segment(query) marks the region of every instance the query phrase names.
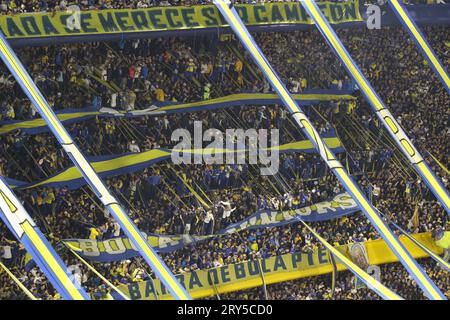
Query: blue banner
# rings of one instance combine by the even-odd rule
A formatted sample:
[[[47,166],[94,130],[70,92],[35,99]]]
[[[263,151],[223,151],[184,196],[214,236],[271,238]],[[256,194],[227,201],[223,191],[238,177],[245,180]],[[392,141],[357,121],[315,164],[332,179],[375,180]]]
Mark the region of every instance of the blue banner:
[[[156,251],[165,253],[174,251],[188,245],[193,245],[203,240],[223,236],[244,230],[276,227],[299,222],[298,219],[311,222],[330,220],[354,213],[359,210],[357,204],[347,192],[335,195],[332,199],[294,210],[278,211],[269,211],[265,210],[257,212],[240,222],[234,223],[219,231],[217,234],[205,236],[144,234],[149,243]],[[118,261],[128,259],[139,255],[132,244],[127,238],[120,237],[105,240],[73,239],[68,239],[64,240],[65,244],[71,249],[77,252],[81,257],[95,261],[102,262]]]

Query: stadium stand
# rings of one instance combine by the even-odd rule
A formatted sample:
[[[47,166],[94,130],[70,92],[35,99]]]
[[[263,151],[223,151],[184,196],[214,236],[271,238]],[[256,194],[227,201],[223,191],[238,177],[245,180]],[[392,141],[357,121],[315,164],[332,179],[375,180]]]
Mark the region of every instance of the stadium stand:
[[[176,128],[192,130],[195,120],[209,128],[280,129],[280,145],[306,140],[279,103],[249,104],[180,113],[117,117],[113,113],[131,113],[171,104],[211,100],[241,93],[274,94],[271,88],[238,40],[231,36],[201,35],[187,38],[174,36],[157,38],[17,48],[16,52],[57,115],[105,110],[110,114],[87,116],[65,122],[65,126],[83,152],[93,159],[106,160],[120,156],[174,148],[177,142],[170,139]],[[280,171],[272,176],[261,176],[257,165],[175,165],[168,158],[138,166],[120,166],[105,176],[104,181],[141,230],[157,238],[163,235],[199,236],[203,238],[165,250],[156,242],[165,263],[178,275],[297,253],[309,254],[324,248],[301,223],[293,223],[265,228],[247,229],[227,234],[222,231],[259,212],[296,210],[326,201],[345,191],[316,153],[308,151],[280,153]],[[322,136],[336,138],[338,157],[376,207],[391,220],[412,234],[426,234],[430,242],[450,235],[448,215],[398,149],[316,29],[255,34],[255,39],[292,94],[319,95],[305,104],[306,112]],[[96,299],[108,299],[115,292],[72,254],[68,242],[78,239],[101,241],[123,237],[123,232],[86,185],[69,179],[37,186],[29,186],[49,179],[73,165],[53,135],[45,130],[1,129],[9,126],[40,118],[5,66],[0,65],[0,173],[8,182],[81,285]],[[337,33],[359,66],[448,190],[450,185],[449,96],[408,35],[399,25],[376,30],[338,28]],[[214,292],[200,297],[211,299],[341,300],[380,299],[370,288],[357,284],[348,270],[259,285],[232,292],[221,288],[222,283],[211,287]],[[0,259],[39,300],[61,298],[4,224],[0,224]],[[0,12],[7,14],[63,10],[74,3],[85,10],[211,4],[204,1],[16,1],[0,2]],[[329,242],[337,246],[378,240],[379,235],[361,212],[356,211],[333,219],[311,222],[311,226]],[[155,278],[153,271],[136,255],[102,262],[85,256],[88,262],[112,283],[131,295],[131,287]],[[390,261],[380,266],[380,281],[405,299],[427,299],[399,262]],[[448,70],[450,60],[448,26],[422,26],[425,36]],[[450,276],[433,260],[427,257],[417,260],[441,291],[450,299]],[[27,299],[27,295],[0,269],[0,299]],[[448,262],[450,250],[444,247],[440,249]],[[167,297],[161,290],[148,299]],[[241,3],[266,3],[272,1],[235,1]]]

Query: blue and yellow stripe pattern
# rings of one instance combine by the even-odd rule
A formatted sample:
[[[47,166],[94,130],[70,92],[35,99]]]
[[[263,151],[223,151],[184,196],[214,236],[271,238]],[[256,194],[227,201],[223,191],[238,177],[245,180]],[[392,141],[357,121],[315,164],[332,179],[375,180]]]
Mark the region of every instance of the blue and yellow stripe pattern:
[[[396,120],[367,80],[351,57],[315,2],[312,0],[302,0],[300,1],[314,21],[317,27],[334,51],[358,85],[368,101],[376,113],[378,117],[399,147],[439,200],[444,206],[448,214],[450,214],[450,198],[448,192],[437,178]]]
[[[92,107],[80,109],[67,109],[62,112],[57,112],[56,114],[59,120],[64,124],[71,124],[85,121],[94,117],[105,118],[113,117],[126,119],[131,118],[147,116],[159,116],[169,114],[197,112],[201,111],[223,109],[238,106],[247,106],[270,105],[282,102],[276,94],[252,93],[239,93],[228,95],[223,97],[187,103],[161,102],[156,102],[153,107],[147,109],[124,112],[109,108],[102,108],[98,109]],[[321,102],[354,100],[357,98],[352,95],[352,91],[345,90],[325,89],[323,90],[307,90],[303,93],[293,95],[297,102],[303,106],[309,106]],[[49,130],[44,119],[39,118],[30,120],[6,120],[0,122],[0,134],[8,133],[16,130],[20,130],[28,134],[38,134]]]
[[[255,61],[291,113],[293,118],[306,135],[313,143],[322,158],[358,204],[361,209],[366,215],[399,259],[418,283],[430,299],[445,299],[445,297],[429,278],[425,272],[411,256],[376,211],[360,189],[345,170],[341,163],[337,160],[331,150],[327,147],[315,128],[297,104],[268,62],[262,53],[235,10],[229,1],[219,0],[213,0],[215,4]]]
[[[10,189],[2,177],[0,177],[0,216],[11,231],[22,244],[55,288],[61,295],[62,299],[79,300],[89,300],[89,296],[78,284],[67,268],[48,242],[43,235],[32,219],[25,210],[20,202]]]
[[[28,97],[44,119],[57,139],[60,143],[75,165],[80,171],[94,192],[116,220],[150,266],[176,299],[191,299],[184,287],[179,283],[166,265],[149,244],[139,231],[136,226],[108,190],[84,156],[80,151],[64,127],[48,104],[16,55],[7,42],[3,34],[0,32],[0,55],[2,59]],[[35,238],[30,241],[38,240]]]
[[[98,175],[103,178],[108,178],[124,174],[136,172],[153,165],[171,158],[172,149],[153,149],[139,153],[130,153],[112,156],[93,157],[88,159],[90,163]],[[67,187],[70,189],[76,189],[86,184],[80,171],[74,166],[71,166],[43,180],[30,183],[12,179],[7,179],[9,185],[14,189],[28,189],[38,187]],[[311,142],[306,140],[284,144],[275,149],[280,153],[309,153],[316,152]],[[335,136],[324,138],[326,145],[336,153],[344,151],[341,141]],[[194,149],[191,151],[187,150],[183,150],[183,152],[195,154],[203,154],[203,152],[209,152],[217,155],[220,154],[246,152],[239,150],[216,149],[212,150],[206,149],[198,150]],[[272,147],[268,150],[273,150],[276,148]]]

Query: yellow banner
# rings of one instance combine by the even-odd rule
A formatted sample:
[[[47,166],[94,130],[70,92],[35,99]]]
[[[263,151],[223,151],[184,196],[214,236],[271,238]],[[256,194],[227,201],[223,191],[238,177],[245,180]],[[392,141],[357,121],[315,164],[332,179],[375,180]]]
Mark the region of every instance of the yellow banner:
[[[8,39],[21,38],[58,37],[67,36],[145,32],[197,29],[223,27],[227,25],[214,5],[206,5],[204,6],[176,7],[169,7],[137,9],[82,11],[74,11],[51,13],[29,13],[13,15],[0,15],[0,28]],[[245,24],[250,26],[265,25],[294,24],[313,24],[303,7],[297,2],[290,3],[272,3],[257,5],[239,5],[235,6]],[[326,2],[319,4],[330,22],[335,24],[362,21],[359,9],[359,1],[345,3],[338,3]]]
[[[215,294],[213,283],[218,293],[224,293],[262,285],[262,280],[259,267],[264,274],[266,284],[289,280],[295,278],[306,277],[315,275],[317,271],[324,273],[328,270],[329,265],[328,254],[325,248],[316,251],[308,253],[298,253],[276,256],[261,260],[261,264],[256,260],[234,264],[225,265],[221,267],[204,270],[200,270],[175,276],[182,282],[189,292],[192,298],[199,298]],[[142,300],[155,299],[153,288],[154,283],[159,299],[171,299],[171,296],[165,288],[161,286],[161,282],[157,279],[152,281],[138,282],[127,285],[123,285],[119,286],[120,290],[130,297],[133,300]]]
[[[200,270],[176,276],[187,289],[192,298],[200,298],[214,295],[218,293],[224,293],[247,289],[263,285],[258,266],[257,260],[227,265],[217,268],[205,270]],[[313,252],[288,254],[276,256],[261,260],[261,267],[266,285],[281,282],[307,277],[316,276],[332,272],[333,268],[326,249],[320,249]],[[173,299],[157,278],[152,281],[138,282],[126,285],[120,285],[119,289],[132,299],[145,300],[155,299],[153,285],[154,285],[159,299]],[[370,264],[374,265],[398,262],[397,258],[382,239],[369,241],[364,244],[366,248]],[[400,240],[415,259],[429,256],[405,236],[400,236]],[[413,237],[437,254],[442,254],[442,249],[436,246],[429,233],[414,234]],[[347,245],[335,247],[349,258]],[[341,263],[337,263],[337,269],[341,271],[347,269]]]

